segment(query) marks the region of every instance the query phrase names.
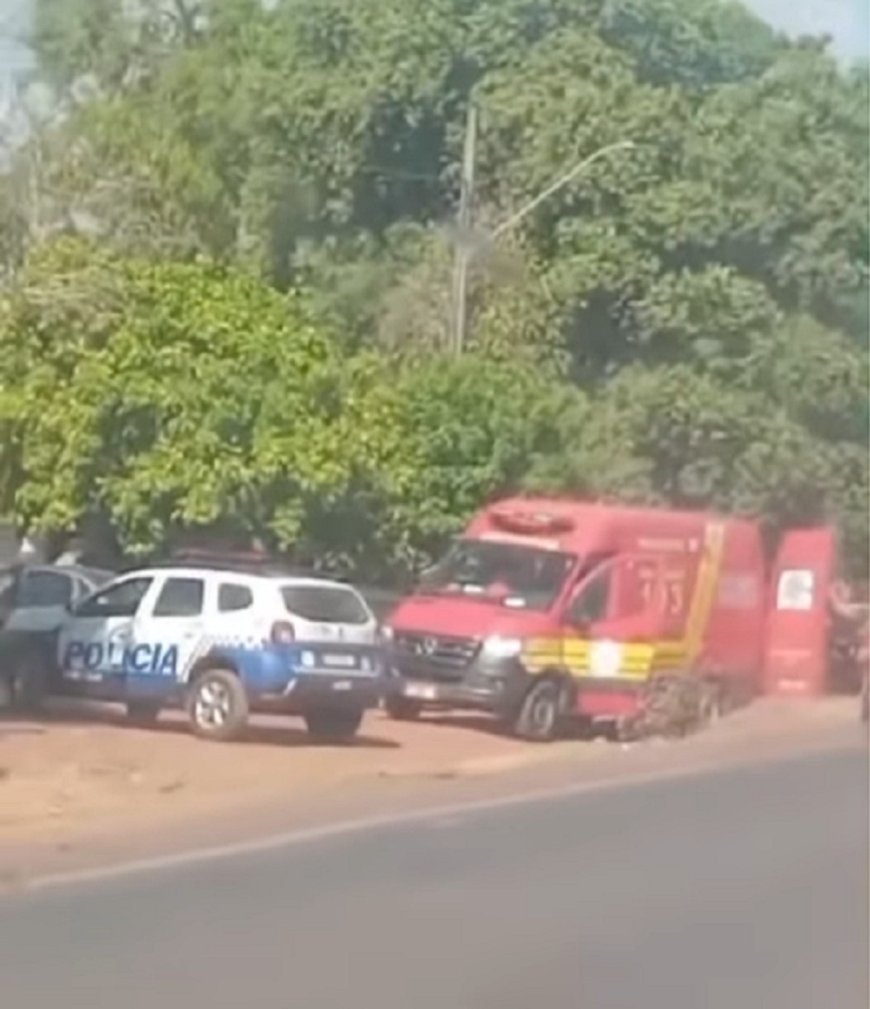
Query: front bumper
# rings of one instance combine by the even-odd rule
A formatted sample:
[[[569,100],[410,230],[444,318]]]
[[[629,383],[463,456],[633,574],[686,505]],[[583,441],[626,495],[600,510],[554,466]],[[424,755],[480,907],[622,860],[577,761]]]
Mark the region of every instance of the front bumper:
[[[379,706],[381,700],[391,692],[396,682],[393,678],[384,675],[374,676],[350,676],[331,673],[300,674],[293,677],[281,692],[259,694],[251,698],[252,709],[291,713],[326,707],[335,708],[369,709]]]
[[[513,712],[522,701],[531,679],[516,659],[486,660],[478,656],[461,670],[443,668],[417,657],[412,657],[393,651],[390,656],[391,665],[397,678],[390,692],[425,706],[485,710],[502,716]]]

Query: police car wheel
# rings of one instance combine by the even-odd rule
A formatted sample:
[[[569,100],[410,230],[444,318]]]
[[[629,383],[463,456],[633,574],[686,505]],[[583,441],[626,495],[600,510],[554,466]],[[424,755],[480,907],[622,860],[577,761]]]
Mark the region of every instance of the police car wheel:
[[[188,703],[188,713],[194,732],[205,739],[228,740],[237,737],[246,725],[248,717],[248,703],[244,688],[238,677],[231,671],[222,669],[211,669],[203,672],[197,677],[190,689]]]
[[[0,676],[0,711],[7,709],[12,707],[14,696],[14,685],[11,679],[7,677]]]
[[[152,726],[157,722],[160,714],[161,707],[159,703],[139,700],[139,701],[129,701],[126,706],[126,713],[128,722],[138,726]]]
[[[318,741],[334,743],[340,743],[348,741],[354,737],[362,722],[364,714],[363,710],[353,709],[323,709],[310,711],[305,714],[306,725],[309,734]]]
[[[423,708],[422,704],[416,700],[400,696],[393,695],[385,699],[384,706],[387,713],[393,720],[411,721],[419,718],[422,712]]]
[[[26,652],[18,659],[12,681],[13,701],[14,706],[24,712],[35,713],[42,709],[47,691],[48,679],[46,664],[42,655],[35,649]]]

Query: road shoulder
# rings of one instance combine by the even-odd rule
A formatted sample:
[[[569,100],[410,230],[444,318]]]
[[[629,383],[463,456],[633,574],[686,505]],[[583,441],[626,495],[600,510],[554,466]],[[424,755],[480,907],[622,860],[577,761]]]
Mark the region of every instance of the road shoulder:
[[[405,756],[368,765],[350,759],[355,750],[343,751],[338,762],[329,765],[332,774],[283,788],[280,780],[267,779],[260,790],[232,789],[220,803],[184,802],[172,808],[173,815],[115,817],[96,821],[90,830],[77,823],[75,831],[45,836],[0,834],[0,887],[11,889],[111,872],[140,871],[260,847],[274,847],[368,828],[399,819],[461,815],[464,810],[602,788],[635,786],[664,777],[713,772],[718,769],[831,749],[866,747],[866,736],[854,716],[853,705],[826,702],[814,707],[760,703],[693,737],[675,742],[656,741],[625,747],[599,742],[569,742],[554,747],[481,745],[472,736],[445,752],[438,750],[445,727],[434,725],[413,726]]]

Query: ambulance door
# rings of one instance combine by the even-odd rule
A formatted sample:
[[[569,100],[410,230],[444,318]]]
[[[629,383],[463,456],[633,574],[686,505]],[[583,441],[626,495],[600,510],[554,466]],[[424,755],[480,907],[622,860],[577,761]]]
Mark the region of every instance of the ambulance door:
[[[836,565],[836,539],[834,529],[826,527],[791,529],[782,538],[772,569],[764,658],[764,684],[767,694],[818,696],[828,690],[828,641],[829,629],[828,594]]]
[[[571,633],[594,638],[605,636],[623,641],[650,640],[663,629],[664,599],[661,563],[657,557],[645,554],[623,554],[602,564],[581,580],[566,611],[564,619],[565,629]]]
[[[636,678],[646,674],[642,655],[639,659],[626,645],[653,643],[662,634],[664,606],[661,563],[657,557],[644,554],[622,554],[600,566],[581,581],[564,617],[563,659],[567,669],[580,665],[585,667],[586,675],[602,680]]]

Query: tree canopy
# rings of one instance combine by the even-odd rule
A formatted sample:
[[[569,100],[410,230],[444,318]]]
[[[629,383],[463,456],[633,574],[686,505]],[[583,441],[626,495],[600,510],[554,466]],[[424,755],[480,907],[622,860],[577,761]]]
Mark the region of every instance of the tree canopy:
[[[21,527],[64,532],[97,515],[126,552],[149,553],[191,530],[220,527],[377,578],[421,566],[483,501],[499,493],[529,488],[732,510],[760,516],[769,527],[831,519],[843,532],[847,562],[860,573],[868,552],[868,70],[840,67],[821,40],[787,41],[731,0],[274,0],[37,1],[35,71],[53,102],[0,176],[0,424],[0,496]],[[449,354],[453,250],[459,242],[471,253],[468,355]],[[454,228],[465,117],[470,102],[479,110],[473,229]],[[491,233],[573,166],[606,146],[633,143],[599,158],[494,241]]]

